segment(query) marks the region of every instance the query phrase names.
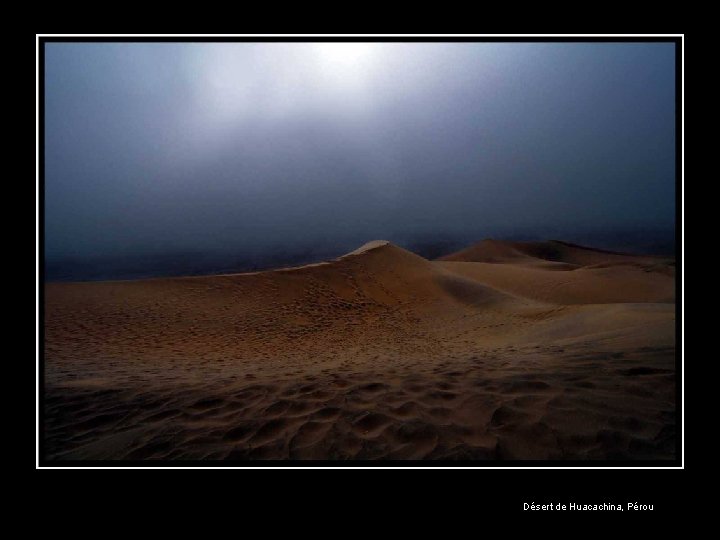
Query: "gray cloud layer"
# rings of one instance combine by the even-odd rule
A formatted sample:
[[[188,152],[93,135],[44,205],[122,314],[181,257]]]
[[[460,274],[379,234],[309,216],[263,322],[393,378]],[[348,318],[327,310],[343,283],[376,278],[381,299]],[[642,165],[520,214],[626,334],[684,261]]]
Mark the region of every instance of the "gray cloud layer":
[[[46,45],[46,254],[55,257],[170,251],[176,249],[241,250],[292,244],[317,245],[341,241],[462,234],[487,235],[519,230],[587,230],[607,228],[672,227],[674,216],[674,47],[668,44],[378,44],[343,47],[309,44],[64,44]]]

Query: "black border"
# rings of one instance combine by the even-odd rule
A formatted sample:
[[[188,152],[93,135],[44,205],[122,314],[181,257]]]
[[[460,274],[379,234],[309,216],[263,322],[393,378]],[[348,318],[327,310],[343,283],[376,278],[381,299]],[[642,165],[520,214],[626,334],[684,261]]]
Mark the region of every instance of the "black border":
[[[170,36],[136,37],[40,36],[36,34],[37,54],[36,81],[38,92],[37,110],[38,160],[37,211],[39,244],[36,248],[39,260],[37,289],[39,301],[38,309],[38,374],[37,429],[38,453],[36,467],[42,468],[87,467],[170,467],[236,468],[281,467],[415,467],[430,468],[445,467],[498,468],[502,469],[522,467],[535,468],[684,468],[683,459],[682,389],[683,384],[682,339],[682,298],[683,150],[683,37],[657,37],[653,36],[615,37],[606,36],[578,37],[559,36],[555,37],[475,36],[420,37],[412,36],[270,36],[260,37],[207,36],[177,37]],[[393,461],[351,460],[260,460],[256,461],[146,460],[47,460],[44,433],[45,387],[44,345],[45,265],[45,68],[45,43],[224,43],[228,42],[250,43],[353,42],[420,43],[424,42],[475,43],[675,43],[675,133],[676,155],[675,189],[676,327],[675,367],[676,371],[676,457],[672,460],[559,460],[496,461],[398,460]]]

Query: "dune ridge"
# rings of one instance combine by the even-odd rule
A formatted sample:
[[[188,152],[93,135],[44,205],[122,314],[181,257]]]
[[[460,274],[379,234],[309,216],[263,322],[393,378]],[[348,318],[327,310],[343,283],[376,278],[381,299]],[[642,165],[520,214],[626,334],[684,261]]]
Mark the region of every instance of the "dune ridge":
[[[385,241],[372,241],[337,259],[298,267],[253,273],[115,282],[45,284],[46,445],[49,459],[667,459],[674,453],[674,274],[672,261],[592,250],[559,242],[527,243],[488,241],[433,262]]]
[[[499,263],[517,263],[535,266],[546,269],[558,269],[569,270],[585,266],[601,264],[609,265],[616,264],[631,264],[652,265],[661,264],[670,265],[674,260],[665,257],[636,255],[616,252],[593,248],[556,240],[537,242],[505,241],[486,239],[463,250],[438,258],[443,261]]]

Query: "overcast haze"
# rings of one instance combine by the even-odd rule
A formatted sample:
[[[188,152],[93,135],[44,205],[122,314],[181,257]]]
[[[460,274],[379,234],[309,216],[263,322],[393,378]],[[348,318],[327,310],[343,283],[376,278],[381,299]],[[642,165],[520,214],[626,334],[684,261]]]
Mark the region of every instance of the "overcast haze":
[[[410,239],[499,236],[550,232],[570,238],[579,231],[672,229],[674,221],[674,44],[292,44],[46,44],[45,89],[45,246],[48,259],[165,253],[181,250],[236,252],[361,243],[378,237],[400,242]]]

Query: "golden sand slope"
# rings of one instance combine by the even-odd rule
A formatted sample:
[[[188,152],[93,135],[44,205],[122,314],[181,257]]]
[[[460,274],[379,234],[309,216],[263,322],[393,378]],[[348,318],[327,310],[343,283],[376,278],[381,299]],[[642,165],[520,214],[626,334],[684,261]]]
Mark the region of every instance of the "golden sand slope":
[[[580,268],[570,271],[544,270],[521,263],[431,262],[386,242],[373,242],[337,260],[298,268],[246,274],[134,281],[46,285],[46,449],[50,459],[423,459],[672,458],[674,449],[674,332],[673,277],[669,266],[648,272],[634,266]],[[580,275],[569,285],[552,282],[552,275]]]
[[[486,284],[502,291],[541,301],[562,304],[594,304],[635,302],[642,303],[672,303],[675,299],[675,283],[668,267],[659,266],[655,268],[633,265],[594,266],[577,268],[571,271],[549,271],[536,267],[519,264],[502,264],[442,261],[436,264],[449,271]]]

